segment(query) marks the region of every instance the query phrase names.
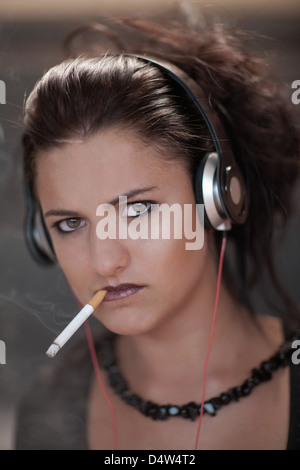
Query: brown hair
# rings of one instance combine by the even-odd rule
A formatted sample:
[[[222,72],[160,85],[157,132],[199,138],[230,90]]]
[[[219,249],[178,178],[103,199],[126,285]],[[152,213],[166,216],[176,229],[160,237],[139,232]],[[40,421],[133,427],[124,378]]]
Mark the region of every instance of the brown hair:
[[[125,54],[148,54],[176,65],[198,83],[224,122],[238,161],[246,176],[250,200],[249,220],[242,226],[234,226],[228,235],[235,249],[226,263],[224,275],[231,292],[251,309],[249,290],[254,284],[260,270],[266,267],[272,282],[284,301],[290,313],[297,311],[280,285],[275,273],[271,241],[277,213],[288,216],[291,205],[291,189],[296,179],[296,172],[299,155],[299,135],[294,116],[282,95],[281,84],[272,79],[268,64],[246,44],[244,32],[227,30],[219,25],[210,24],[197,30],[178,23],[121,20],[117,22],[115,28],[102,24],[87,25],[70,35],[64,44],[69,55],[74,40],[89,33],[95,33],[92,53],[84,45],[84,54],[77,51],[74,58],[68,58],[61,64],[50,69],[35,86],[26,103],[25,114],[25,130],[23,139],[25,176],[34,189],[34,163],[37,152],[53,147],[64,145],[66,139],[77,137],[85,138],[105,127],[120,125],[134,129],[145,142],[157,145],[164,158],[182,158],[192,173],[204,154],[213,147],[209,134],[200,116],[186,101],[180,88],[155,67]],[[115,40],[108,56],[95,46],[95,37]],[[121,43],[122,34],[118,29],[123,25],[127,42]],[[128,27],[134,34],[128,37]],[[220,242],[218,232],[215,239]]]

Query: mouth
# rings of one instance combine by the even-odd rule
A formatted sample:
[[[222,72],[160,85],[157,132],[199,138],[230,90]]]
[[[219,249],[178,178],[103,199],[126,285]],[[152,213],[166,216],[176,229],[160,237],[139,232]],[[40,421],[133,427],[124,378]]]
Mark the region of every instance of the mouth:
[[[133,284],[121,284],[117,286],[107,286],[102,289],[107,291],[103,302],[111,301],[126,298],[135,294],[144,288],[146,286],[142,286]]]

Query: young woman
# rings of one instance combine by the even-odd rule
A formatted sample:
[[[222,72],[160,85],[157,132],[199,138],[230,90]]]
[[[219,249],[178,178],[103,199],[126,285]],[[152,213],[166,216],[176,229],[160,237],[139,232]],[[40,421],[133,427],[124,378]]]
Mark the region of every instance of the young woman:
[[[67,59],[47,72],[36,85],[26,102],[23,143],[25,176],[34,225],[37,214],[44,221],[48,248],[30,247],[42,259],[59,263],[79,304],[84,305],[100,288],[109,291],[94,315],[105,328],[106,333],[92,332],[86,324],[87,340],[59,353],[53,365],[41,373],[19,410],[16,448],[25,449],[290,449],[299,447],[299,396],[296,379],[299,369],[291,360],[291,343],[280,349],[287,338],[287,326],[298,324],[297,314],[282,290],[280,295],[285,302],[281,317],[263,315],[252,308],[250,290],[260,271],[266,267],[275,286],[280,291],[272,263],[271,237],[277,213],[290,213],[290,202],[299,153],[299,138],[293,118],[270,75],[267,65],[244,45],[243,36],[215,26],[193,31],[182,24],[174,26],[131,22],[137,38],[136,43],[92,57],[85,55]],[[204,241],[198,249],[187,249],[187,231],[177,236],[174,229],[182,228],[184,218],[176,222],[168,237],[162,237],[163,227],[159,224],[158,237],[150,236],[149,224],[159,207],[191,207],[189,222],[199,229],[196,204],[204,203]],[[115,210],[117,228],[135,225],[136,231],[148,236],[99,236],[99,224],[107,204]],[[93,29],[110,38],[121,36],[100,25]]]

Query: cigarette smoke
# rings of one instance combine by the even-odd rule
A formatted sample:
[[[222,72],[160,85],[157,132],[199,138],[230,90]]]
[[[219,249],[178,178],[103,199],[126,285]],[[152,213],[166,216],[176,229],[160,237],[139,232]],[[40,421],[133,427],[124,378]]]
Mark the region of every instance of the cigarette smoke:
[[[0,293],[0,303],[9,307],[9,304],[13,304],[18,310],[20,314],[28,314],[32,316],[47,329],[54,333],[58,333],[64,325],[70,322],[77,312],[75,311],[76,307],[72,309],[68,309],[65,305],[57,304],[48,301],[44,301],[34,297],[37,294],[27,294],[22,298],[21,294],[18,299],[11,295],[11,296]]]
[[[0,309],[2,320],[8,315],[7,319],[11,320],[12,310],[17,316],[22,314],[22,321],[26,320],[26,314],[31,321],[33,317],[48,330],[56,334],[71,321],[78,311],[78,306],[62,274],[58,269],[53,272],[49,282],[49,273],[45,273],[45,278],[43,278],[43,274],[38,278],[35,272],[29,280],[30,288],[28,285],[28,275],[26,279],[24,273],[20,273],[20,279],[16,270],[8,268],[2,278],[2,284],[0,294]],[[18,329],[18,317],[12,319]]]

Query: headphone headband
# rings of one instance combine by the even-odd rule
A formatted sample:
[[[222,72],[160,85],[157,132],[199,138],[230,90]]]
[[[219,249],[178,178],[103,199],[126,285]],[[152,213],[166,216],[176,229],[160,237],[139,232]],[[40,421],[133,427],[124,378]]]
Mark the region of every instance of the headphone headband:
[[[205,205],[206,219],[208,216],[208,225],[217,230],[229,230],[231,227],[231,223],[238,224],[243,224],[246,220],[248,213],[248,203],[247,190],[244,178],[233,154],[230,140],[218,114],[212,107],[200,86],[189,76],[181,69],[173,64],[146,57],[127,55],[136,58],[150,64],[154,65],[181,87],[190,101],[197,109],[204,121],[212,138],[218,159],[217,161],[215,154],[209,154],[205,160],[200,164],[199,171],[196,175],[195,184],[196,196],[199,195],[199,201]],[[215,199],[213,203],[208,202],[211,198],[207,196],[207,190],[210,191],[211,173],[215,167],[215,172],[214,177],[216,180],[212,185],[219,187],[218,191],[213,190]],[[209,218],[207,203],[211,208],[211,215]],[[201,175],[203,175],[203,182],[198,180],[202,180]],[[204,185],[206,189],[202,187]]]

